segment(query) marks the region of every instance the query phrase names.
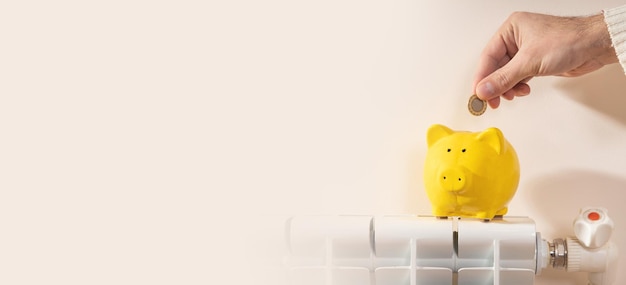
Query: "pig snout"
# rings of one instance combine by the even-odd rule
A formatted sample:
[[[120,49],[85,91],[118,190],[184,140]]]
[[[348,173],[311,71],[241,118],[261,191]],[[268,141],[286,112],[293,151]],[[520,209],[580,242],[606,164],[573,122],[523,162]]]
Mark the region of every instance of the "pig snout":
[[[454,192],[458,192],[464,189],[465,185],[466,185],[467,179],[465,172],[460,168],[445,168],[440,172],[439,176],[439,180],[441,187],[445,190]]]

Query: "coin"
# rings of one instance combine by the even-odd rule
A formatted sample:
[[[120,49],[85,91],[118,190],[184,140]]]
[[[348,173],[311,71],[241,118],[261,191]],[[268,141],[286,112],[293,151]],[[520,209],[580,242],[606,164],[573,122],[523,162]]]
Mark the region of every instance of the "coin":
[[[486,110],[487,106],[487,102],[479,98],[474,93],[469,99],[468,104],[468,108],[469,112],[473,115],[478,116],[482,115]]]

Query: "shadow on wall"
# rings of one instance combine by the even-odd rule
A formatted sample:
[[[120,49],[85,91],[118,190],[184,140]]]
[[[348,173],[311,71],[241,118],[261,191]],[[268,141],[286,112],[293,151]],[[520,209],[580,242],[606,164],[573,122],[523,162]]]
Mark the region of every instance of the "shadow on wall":
[[[626,95],[626,75],[619,64],[614,64],[606,67],[599,70],[573,80],[569,79],[559,80],[555,87],[560,89],[566,91],[567,96],[576,101],[602,113],[621,123],[622,125],[626,125]]]
[[[626,238],[623,218],[626,213],[623,201],[623,196],[626,191],[626,179],[604,173],[595,172],[591,170],[566,170],[556,173],[545,175],[530,181],[526,190],[529,195],[524,195],[526,204],[533,208],[534,212],[540,217],[542,223],[547,223],[549,228],[538,229],[546,240],[551,240],[555,238],[562,238],[573,235],[572,223],[581,208],[587,206],[599,206],[607,209],[615,224],[615,229],[612,239],[622,251],[626,248]],[[580,273],[574,274],[559,270],[546,270],[540,276],[540,281],[560,282],[552,284],[573,284],[587,285]],[[541,282],[536,284],[545,284]]]

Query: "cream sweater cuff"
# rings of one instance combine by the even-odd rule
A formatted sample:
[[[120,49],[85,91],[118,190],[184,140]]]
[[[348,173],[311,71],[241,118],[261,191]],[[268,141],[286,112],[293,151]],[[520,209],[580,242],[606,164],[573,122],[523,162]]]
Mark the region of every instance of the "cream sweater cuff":
[[[604,10],[604,14],[605,22],[607,25],[613,46],[615,50],[620,63],[625,73],[626,73],[626,5],[610,9]]]

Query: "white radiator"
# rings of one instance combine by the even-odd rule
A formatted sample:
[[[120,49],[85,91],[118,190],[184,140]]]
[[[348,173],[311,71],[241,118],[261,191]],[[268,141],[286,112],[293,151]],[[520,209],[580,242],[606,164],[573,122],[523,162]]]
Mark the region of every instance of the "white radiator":
[[[588,271],[591,285],[612,285],[618,249],[609,240],[613,224],[603,208],[587,208],[582,210],[575,223],[575,234],[579,238],[555,239],[552,243],[542,239],[532,219],[525,217],[506,217],[486,222],[481,220],[452,218],[443,219],[425,216],[296,216],[289,219],[286,224],[287,255],[284,261],[289,285],[448,285],[492,285],[533,284],[535,276],[545,267],[561,268],[570,271]]]

